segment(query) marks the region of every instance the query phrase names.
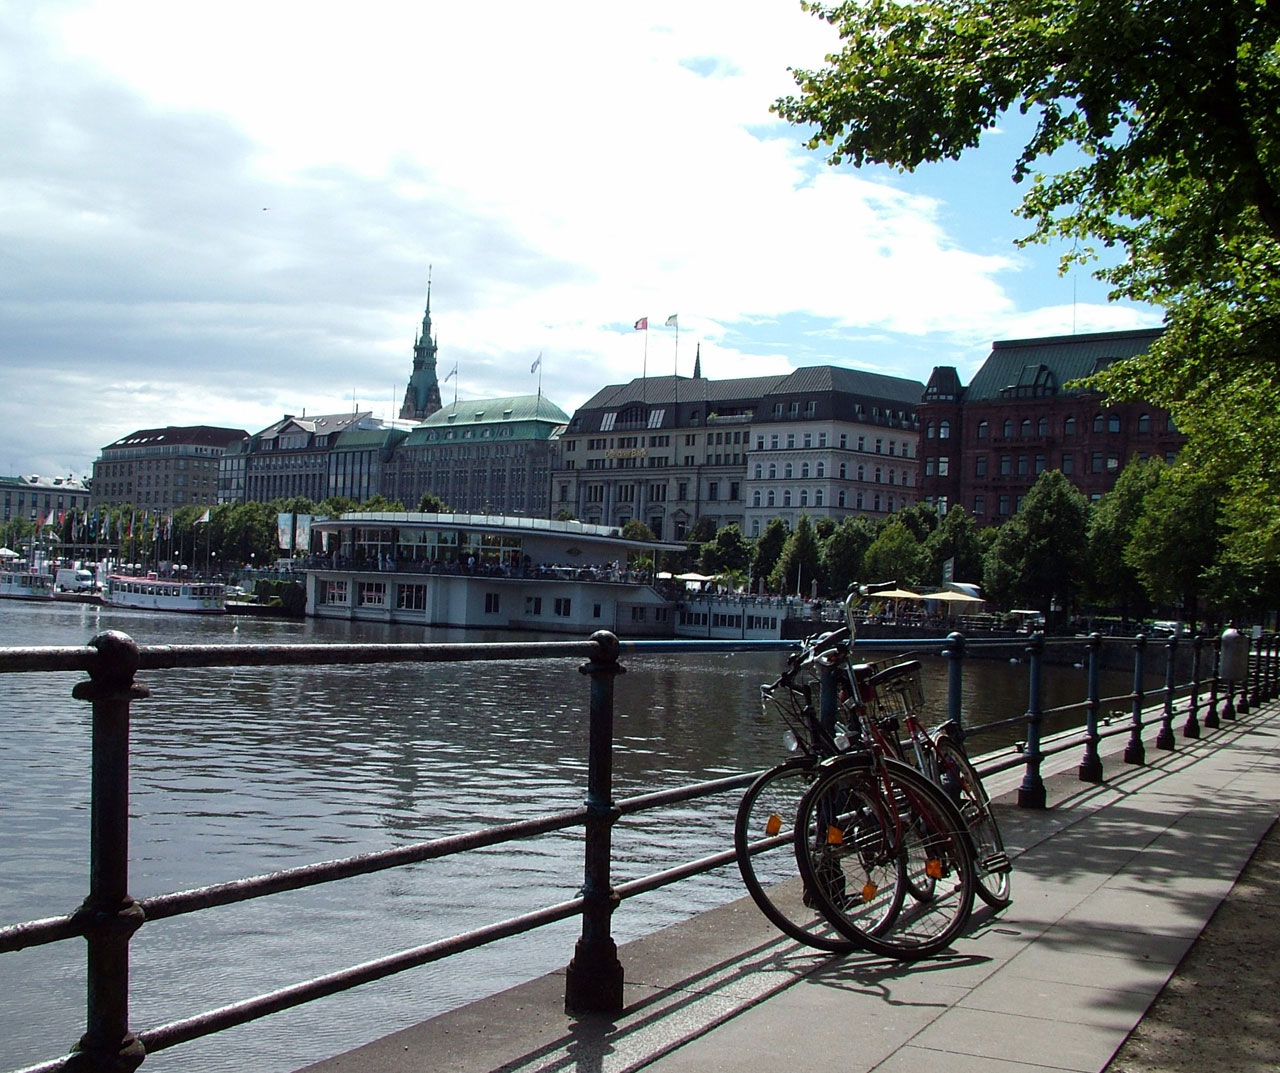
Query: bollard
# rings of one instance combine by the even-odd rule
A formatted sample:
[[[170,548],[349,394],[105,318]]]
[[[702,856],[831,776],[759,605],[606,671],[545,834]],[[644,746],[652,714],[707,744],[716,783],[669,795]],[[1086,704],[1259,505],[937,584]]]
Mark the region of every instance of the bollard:
[[[619,1012],[623,1007],[623,971],[610,930],[611,916],[619,900],[610,883],[611,830],[619,815],[612,798],[612,751],[615,677],[626,670],[618,663],[619,641],[613,633],[599,630],[590,637],[597,646],[597,653],[578,669],[590,677],[589,754],[583,895],[584,899],[582,934],[566,972],[566,1013]]]
[[[1198,718],[1203,639],[1202,635],[1198,634],[1193,639],[1193,660],[1191,689],[1188,706],[1188,716],[1183,729],[1183,736],[1190,739],[1198,739],[1202,735]]]
[[[1226,687],[1225,703],[1221,713],[1223,719],[1236,720],[1238,710],[1235,703],[1234,695],[1241,681],[1248,678],[1248,639],[1230,623],[1220,638],[1221,668],[1220,672]],[[1248,711],[1247,699],[1242,698],[1243,711]]]
[[[1207,729],[1219,729],[1220,723],[1218,708],[1218,693],[1220,681],[1221,651],[1221,636],[1215,636],[1208,641],[1212,650],[1212,674],[1210,680],[1210,692],[1206,712],[1202,723]]]
[[[90,679],[74,685],[72,697],[92,704],[92,749],[90,862],[90,893],[75,915],[85,923],[87,946],[87,976],[86,1031],[73,1050],[73,1067],[95,1073],[126,1073],[137,1068],[145,1058],[145,1046],[129,1029],[130,939],[144,921],[143,910],[128,893],[130,703],[149,696],[149,690],[133,680],[140,663],[137,643],[119,631],[106,631],[89,641],[100,655],[100,663],[90,671]]]
[[[1044,642],[1044,633],[1036,632],[1031,635],[1026,649],[1029,660],[1028,708],[1026,714],[1027,726],[1025,748],[1026,764],[1023,779],[1018,791],[1018,803],[1021,807],[1042,809],[1046,807],[1046,790],[1040,770],[1042,755],[1040,751],[1041,701],[1041,659]]]
[[[1145,748],[1141,738],[1143,728],[1142,709],[1144,695],[1143,686],[1143,670],[1146,635],[1140,632],[1134,639],[1134,655],[1131,734],[1122,757],[1126,763],[1138,765],[1145,763]]]
[[[1172,751],[1175,747],[1175,736],[1173,730],[1175,679],[1175,665],[1178,640],[1176,634],[1167,641],[1166,671],[1164,693],[1164,704],[1161,725],[1155,743],[1157,748]]]
[[[965,643],[964,634],[953,632],[947,636],[948,646],[941,654],[947,660],[948,684],[947,719],[959,729],[960,739],[963,742],[962,694],[963,666]]]

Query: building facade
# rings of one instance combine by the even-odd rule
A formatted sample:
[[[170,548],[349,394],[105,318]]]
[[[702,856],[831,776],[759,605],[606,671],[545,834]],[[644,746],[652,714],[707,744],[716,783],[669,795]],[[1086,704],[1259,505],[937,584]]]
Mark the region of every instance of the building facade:
[[[219,502],[220,461],[227,448],[238,443],[248,435],[246,430],[207,426],[169,427],[138,430],[105,447],[93,466],[91,503],[93,507],[129,504],[154,511],[165,511],[188,506],[212,506]]]
[[[432,332],[430,308],[430,284],[428,284],[426,306],[421,330],[415,340],[412,372],[399,415],[402,420],[421,421],[441,408],[441,397],[437,373],[438,343]]]
[[[80,480],[72,477],[52,478],[30,476],[0,477],[0,522],[6,523],[20,518],[33,523],[53,517],[59,518],[69,511],[87,512],[91,498],[90,488]]]
[[[1166,411],[1145,403],[1106,404],[1099,394],[1065,386],[1123,359],[1145,352],[1160,334],[1159,329],[999,341],[966,388],[953,367],[934,368],[919,409],[921,428],[921,496],[944,512],[956,503],[964,506],[980,524],[998,524],[1014,514],[1039,475],[1047,469],[1058,469],[1093,502],[1112,489],[1118,475],[1131,458],[1159,457],[1172,462],[1185,441]]]
[[[560,436],[570,416],[541,394],[476,400],[459,400],[436,411],[409,432],[397,446],[387,467],[386,494],[412,510],[428,491],[439,497],[454,511],[473,514],[496,514],[520,517],[548,517],[550,502],[551,474]]]
[[[823,365],[772,376],[725,380],[669,376],[641,379],[604,388],[575,412],[561,439],[559,464],[553,475],[551,511],[566,510],[587,523],[620,526],[633,519],[645,522],[659,539],[682,540],[698,519],[708,519],[716,528],[735,523],[749,536],[758,535],[772,518],[780,517],[793,526],[803,512],[814,518],[889,513],[913,502],[916,490],[916,407],[924,386],[918,381]]]

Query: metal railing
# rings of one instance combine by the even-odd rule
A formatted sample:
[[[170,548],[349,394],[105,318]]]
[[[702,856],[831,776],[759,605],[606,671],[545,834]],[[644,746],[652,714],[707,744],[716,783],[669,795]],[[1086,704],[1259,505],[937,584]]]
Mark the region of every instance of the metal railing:
[[[131,1071],[154,1052],[556,921],[580,915],[583,926],[566,974],[565,1008],[575,1012],[621,1010],[623,970],[611,932],[611,915],[623,900],[731,863],[736,855],[728,849],[616,886],[611,883],[612,829],[621,818],[661,807],[744,788],[757,773],[737,775],[614,801],[612,781],[614,688],[624,654],[783,651],[790,641],[622,641],[602,630],[586,641],[477,644],[174,645],[139,646],[124,634],[108,630],[83,647],[0,649],[0,673],[83,672],[89,677],[73,686],[72,696],[92,705],[92,765],[89,893],[73,913],[0,927],[0,954],[83,936],[87,943],[86,1031],[70,1054],[25,1069],[24,1073]],[[130,705],[150,695],[137,673],[158,669],[494,661],[581,658],[579,671],[588,678],[588,769],[585,802],[580,808],[462,834],[138,900],[128,894]],[[137,1033],[130,1026],[130,940],[145,923],[567,829],[584,828],[584,882],[577,897],[470,931],[413,948]],[[1027,658],[1027,708],[1021,713],[985,727],[1026,725],[1020,755],[982,765],[983,774],[1024,765],[1019,805],[1041,808],[1047,803],[1040,765],[1047,755],[1084,745],[1079,777],[1092,782],[1103,778],[1098,742],[1110,734],[1129,733],[1123,760],[1143,764],[1146,709],[1146,639],[1087,638],[1087,690],[1082,701],[1043,712],[1040,704],[1043,655],[1047,647],[1082,641],[1033,635],[1021,642]],[[1165,685],[1160,696],[1157,749],[1175,748],[1173,719],[1185,697],[1184,737],[1193,738],[1276,696],[1280,685],[1280,640],[1270,635],[1256,639],[1246,679],[1229,683],[1221,677],[1222,638],[1196,637],[1190,680],[1174,681],[1179,639],[1167,641]],[[947,661],[947,716],[960,719],[964,660],[969,649],[1010,645],[1009,639],[971,640],[956,632],[944,638],[911,641],[913,650],[936,650]],[[1121,642],[1133,647],[1134,689],[1122,698],[1098,695],[1103,646]],[[1044,719],[1076,708],[1085,712],[1084,733],[1042,738]],[[1099,729],[1099,716],[1104,704],[1130,703],[1129,725]],[[901,639],[859,641],[859,650],[901,649]]]

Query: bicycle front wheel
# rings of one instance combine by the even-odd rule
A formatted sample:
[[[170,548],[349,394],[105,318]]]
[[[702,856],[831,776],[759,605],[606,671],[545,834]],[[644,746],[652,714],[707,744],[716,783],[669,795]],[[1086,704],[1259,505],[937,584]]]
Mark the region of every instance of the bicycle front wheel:
[[[939,775],[944,787],[951,792],[965,822],[973,844],[978,896],[995,910],[1003,909],[1011,903],[1011,865],[1004,847],[1001,834],[980,776],[961,747],[945,735],[939,735],[935,743]]]
[[[973,859],[963,818],[938,787],[910,767],[891,760],[849,756],[826,766],[801,803],[795,824],[796,858],[803,878],[831,923],[861,949],[898,960],[913,960],[933,955],[948,947],[966,924],[972,909],[975,885]]]
[[[766,917],[788,937],[823,951],[845,954],[857,947],[828,921],[801,880],[794,849],[794,826],[799,803],[817,775],[817,761],[811,758],[796,758],[763,773],[748,788],[737,811],[733,836],[739,866],[747,891]]]

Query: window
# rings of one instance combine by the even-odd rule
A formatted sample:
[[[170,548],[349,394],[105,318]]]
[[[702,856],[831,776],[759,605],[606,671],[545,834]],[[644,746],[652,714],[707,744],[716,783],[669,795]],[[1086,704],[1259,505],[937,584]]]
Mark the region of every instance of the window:
[[[942,457],[938,459],[938,476],[949,476],[949,457]],[[890,476],[892,477],[892,470]]]
[[[1098,433],[1102,432],[1104,427],[1104,415],[1100,412],[1094,415],[1092,426],[1093,432]]]
[[[847,463],[841,462],[839,466],[838,473],[839,479],[847,479]]]
[[[772,507],[776,506],[775,491],[771,489],[767,494],[767,506]]]
[[[1019,455],[1017,459],[1017,472],[1019,476],[1023,476],[1027,475],[1029,471],[1028,460],[1028,456],[1024,455]]]
[[[327,604],[339,604],[346,605],[348,601],[348,582],[344,580],[322,580],[320,584],[320,602]]]
[[[1038,475],[1044,472],[1046,467],[1046,456],[1043,454],[1036,454],[1034,460],[1034,473]]]
[[[810,466],[808,462],[802,462],[800,469],[800,476],[803,480],[809,478],[810,474]]]
[[[931,457],[925,460],[925,476],[930,477],[935,474],[935,459]]]
[[[1005,419],[1002,428],[1002,435],[1007,438],[1012,438],[1014,431],[1014,423],[1012,419]]]
[[[825,463],[819,460],[816,464],[816,477],[821,478],[825,477]]]
[[[763,476],[763,467],[761,463],[756,463],[755,467],[754,474],[756,480],[761,480]]]
[[[397,608],[403,610],[425,610],[427,605],[427,585],[414,585],[400,584],[397,590]]]
[[[1030,438],[1031,434],[1031,421],[1028,417],[1021,420],[1019,433],[1022,438]]]
[[[1063,435],[1069,437],[1074,436],[1076,432],[1076,421],[1073,416],[1069,416],[1064,420],[1063,431]]]
[[[847,494],[845,490],[841,489],[838,494],[838,498],[837,503],[838,507],[843,508],[847,507]]]
[[[708,482],[708,500],[713,502],[718,500],[718,482],[714,481]]]
[[[384,606],[386,601],[386,582],[358,582],[358,606]]]
[[[1101,473],[1103,470],[1103,456],[1101,452],[1093,452],[1090,457],[1090,472],[1095,473]]]
[[[1151,419],[1149,414],[1144,413],[1139,416],[1137,423],[1137,431],[1141,434],[1145,434],[1150,432]]]
[[[776,479],[777,471],[776,463],[770,462],[768,470],[768,476],[770,480]]]
[[[985,513],[985,494],[975,494],[973,502],[973,513],[976,515]]]
[[[987,420],[982,420],[977,423],[976,436],[977,439],[986,439],[988,436],[989,424]]]
[[[571,599],[556,597],[554,604],[554,614],[558,617],[569,617],[571,612]]]
[[[1048,435],[1048,418],[1043,416],[1038,419],[1037,426],[1037,437],[1044,437]]]
[[[1071,475],[1074,471],[1074,454],[1065,451],[1061,459],[1061,472],[1065,475]]]
[[[792,493],[790,489],[786,489],[783,493],[783,507],[789,507],[792,505]]]
[[[877,438],[875,442],[875,454],[882,454],[882,439]]]
[[[541,616],[542,612],[542,598],[539,596],[526,596],[525,601],[525,615]]]
[[[758,489],[753,492],[752,506],[757,508],[761,506],[761,493]]]
[[[998,499],[998,513],[1002,516],[1007,516],[1010,512],[1010,497],[1006,494],[1001,494]]]
[[[934,439],[936,431],[934,423],[931,421],[927,422],[925,431],[927,439]]]
[[[793,449],[795,446],[795,433],[787,433],[786,443],[787,449]]]
[[[500,593],[489,592],[485,594],[485,614],[496,614],[500,613]]]
[[[856,479],[859,481],[865,481],[865,466],[861,464],[858,465],[856,473]]]
[[[804,507],[808,507],[808,492],[806,489],[802,489],[799,494],[799,506]]]
[[[949,439],[951,430],[950,421],[944,420],[939,423],[939,439]]]
[[[987,455],[976,455],[974,461],[974,473],[975,477],[985,477],[987,474]]]
[[[824,490],[820,488],[814,490],[814,505],[819,507],[824,505]]]
[[[1012,456],[1008,455],[1000,455],[1000,475],[1007,476],[1012,473]]]

